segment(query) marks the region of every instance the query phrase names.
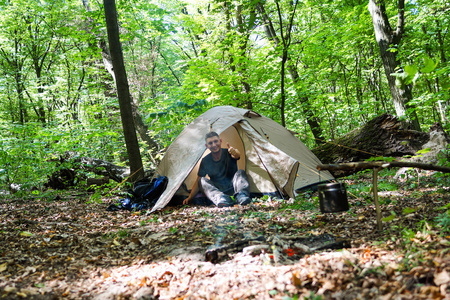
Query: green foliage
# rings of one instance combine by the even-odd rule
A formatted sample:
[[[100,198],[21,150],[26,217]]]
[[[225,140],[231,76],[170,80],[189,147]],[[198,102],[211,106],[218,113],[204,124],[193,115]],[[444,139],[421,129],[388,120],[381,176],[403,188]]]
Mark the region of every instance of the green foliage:
[[[322,295],[315,295],[313,291],[311,291],[309,296],[305,297],[304,296],[304,300],[321,300],[323,299]]]
[[[60,163],[60,157],[66,156],[67,152],[75,153],[79,156],[88,156],[113,161],[119,159],[122,153],[117,152],[118,145],[123,143],[120,136],[114,131],[105,130],[97,124],[98,127],[87,130],[83,130],[81,126],[74,126],[70,128],[62,128],[56,129],[52,126],[44,126],[40,123],[10,124],[3,122],[0,126],[0,165],[2,166],[0,174],[0,185],[19,184],[26,190],[35,187],[41,189],[47,180],[47,176],[61,169],[72,167],[70,160]]]
[[[300,1],[294,16],[292,2],[270,0],[261,2],[274,27],[277,39],[266,37],[265,22],[253,1],[213,2],[139,1],[117,1],[122,44],[131,94],[149,130],[147,134],[159,144],[161,150],[152,151],[141,147],[145,163],[161,158],[165,149],[188,123],[208,108],[219,105],[230,105],[250,108],[277,121],[281,121],[280,60],[281,55],[279,7],[284,33],[291,15],[293,24],[288,54],[284,114],[288,128],[298,133],[310,148],[316,144],[310,127],[312,119],[317,121],[325,139],[333,139],[343,135],[377,115],[395,112],[375,40],[372,23],[366,2],[357,3],[341,1]],[[100,2],[90,2],[90,11],[74,0],[50,2],[15,0],[0,3],[1,14],[0,43],[0,130],[2,134],[0,153],[0,184],[2,189],[13,183],[22,184],[24,189],[34,186],[41,188],[47,175],[62,167],[56,161],[66,150],[124,165],[127,161],[113,79],[104,68],[100,46],[106,39],[103,10]],[[450,21],[445,2],[417,0],[406,4],[406,27],[401,43],[390,46],[402,64],[393,75],[401,86],[413,84],[413,98],[409,104],[415,108],[424,129],[447,115],[445,102],[450,96],[449,60],[450,50],[445,38]],[[304,200],[295,202],[297,209],[312,209],[315,201]],[[350,192],[368,194],[369,187],[355,185]],[[394,190],[395,184],[380,182],[380,190]],[[448,165],[448,150],[440,155],[440,165]],[[387,8],[389,15],[396,15],[397,6],[389,2]],[[388,162],[393,158],[371,158]],[[448,181],[447,175],[441,175],[443,183]],[[412,188],[418,183],[410,182]]]
[[[438,165],[443,166],[450,166],[450,145],[447,145],[447,147],[439,152],[437,156],[438,160]]]
[[[129,236],[129,231],[126,229],[119,229],[117,233],[117,236],[120,238],[124,238]]]
[[[450,210],[447,210],[447,211],[437,216],[435,219],[437,226],[439,226],[443,233],[449,233],[450,231]]]
[[[347,189],[349,193],[354,194],[366,193],[370,193],[371,189],[371,185],[364,182],[360,182],[362,183],[357,183],[347,186]]]
[[[391,162],[395,160],[395,158],[393,157],[371,157],[365,160],[365,161],[369,162],[374,161],[380,161]]]
[[[387,181],[389,180],[380,179],[378,182],[378,190],[381,191],[395,191],[399,189],[399,187],[394,181],[394,183]]]
[[[2,168],[0,183],[3,187],[12,184],[20,184],[25,190],[35,186],[41,187],[44,179],[46,179],[46,175],[57,169],[56,163],[50,161],[51,155],[52,139],[49,140],[45,139],[45,135],[41,135],[39,130],[40,124],[29,123],[25,125],[1,123],[0,128],[1,135],[0,142],[0,164]]]
[[[305,193],[306,194],[301,194],[296,197],[292,202],[283,201],[280,209],[285,210],[291,209],[294,210],[318,210],[319,206],[319,198],[316,196],[312,197],[311,194]]]

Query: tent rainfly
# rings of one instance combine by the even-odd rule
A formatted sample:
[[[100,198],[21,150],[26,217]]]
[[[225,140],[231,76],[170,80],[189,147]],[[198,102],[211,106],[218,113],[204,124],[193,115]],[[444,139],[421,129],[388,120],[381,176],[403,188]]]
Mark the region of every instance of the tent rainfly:
[[[168,177],[169,181],[166,189],[153,208],[151,212],[165,207],[183,183],[190,189],[195,181],[199,165],[202,158],[209,153],[205,146],[204,135],[211,131],[218,132],[225,146],[227,142],[241,152],[241,158],[238,162],[238,168],[245,170],[249,178],[251,193],[280,193],[285,197],[294,197],[294,191],[307,186],[316,184],[322,181],[330,181],[335,178],[327,171],[318,172],[315,167],[320,164],[320,160],[299,140],[285,128],[276,122],[253,111],[229,106],[219,106],[211,109],[201,115],[185,128],[169,147],[157,169],[157,174]]]

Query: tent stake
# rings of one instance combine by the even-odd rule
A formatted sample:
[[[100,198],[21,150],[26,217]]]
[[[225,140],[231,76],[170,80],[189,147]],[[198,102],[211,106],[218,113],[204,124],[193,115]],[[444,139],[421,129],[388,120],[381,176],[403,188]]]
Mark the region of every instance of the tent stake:
[[[378,229],[380,233],[382,230],[381,210],[380,207],[378,199],[378,190],[377,183],[378,171],[381,169],[379,168],[373,168],[373,190],[375,206],[376,206],[377,223]]]

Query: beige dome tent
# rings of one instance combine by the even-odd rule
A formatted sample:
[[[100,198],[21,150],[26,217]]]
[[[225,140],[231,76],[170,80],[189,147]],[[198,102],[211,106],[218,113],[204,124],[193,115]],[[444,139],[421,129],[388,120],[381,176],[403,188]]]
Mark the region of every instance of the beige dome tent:
[[[199,165],[202,157],[209,153],[205,146],[204,135],[210,131],[214,131],[218,133],[223,141],[222,146],[226,146],[227,142],[241,151],[241,158],[238,162],[239,169],[244,169],[249,177],[251,193],[271,193],[278,192],[285,196],[294,197],[294,191],[303,187],[327,180],[333,180],[332,175],[326,171],[318,172],[315,167],[321,162],[307,147],[285,128],[276,122],[250,110],[226,106],[219,106],[211,109],[201,115],[185,128],[169,147],[157,170],[157,174],[168,177],[169,181],[166,189],[153,208],[151,212],[165,207],[183,183],[190,189],[195,181]]]

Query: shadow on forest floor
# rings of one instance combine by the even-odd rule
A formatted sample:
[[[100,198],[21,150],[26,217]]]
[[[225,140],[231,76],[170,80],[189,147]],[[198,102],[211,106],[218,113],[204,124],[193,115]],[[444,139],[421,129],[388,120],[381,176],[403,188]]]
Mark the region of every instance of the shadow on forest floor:
[[[434,177],[421,177],[419,184],[408,191],[412,183],[394,184],[388,180],[381,184],[380,197],[384,221],[382,232],[377,232],[375,208],[371,201],[371,180],[363,175],[346,180],[351,208],[348,212],[320,214],[316,193],[300,195],[296,200],[258,199],[248,206],[220,209],[213,207],[169,207],[150,215],[125,211],[109,212],[105,210],[108,204],[117,201],[117,197],[103,199],[103,203],[89,203],[89,195],[75,191],[59,192],[51,197],[2,198],[0,204],[1,221],[0,234],[0,292],[2,298],[53,299],[63,298],[72,299],[251,299],[397,299],[423,298],[440,299],[449,298],[450,268],[450,216],[446,214],[450,201],[449,188],[441,186]],[[326,235],[348,241],[344,249],[337,250],[308,248],[300,253],[273,241],[283,239],[308,238]],[[243,240],[254,246],[262,235],[266,246],[255,252],[230,247],[216,265],[205,260],[205,252],[209,249]]]

